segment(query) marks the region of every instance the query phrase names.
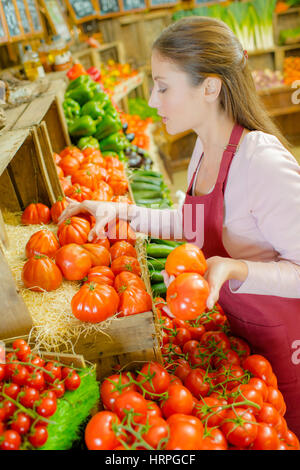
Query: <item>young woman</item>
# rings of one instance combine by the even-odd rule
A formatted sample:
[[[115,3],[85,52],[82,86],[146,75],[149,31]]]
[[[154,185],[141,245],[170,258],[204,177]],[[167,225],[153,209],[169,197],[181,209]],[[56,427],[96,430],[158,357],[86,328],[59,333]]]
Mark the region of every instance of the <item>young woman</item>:
[[[252,351],[267,357],[271,363],[287,405],[286,419],[290,428],[300,437],[300,167],[288,149],[288,145],[264,110],[256,93],[245,51],[230,29],[221,21],[204,17],[194,17],[181,20],[165,29],[153,45],[152,66],[154,85],[149,104],[158,109],[169,133],[173,135],[192,128],[199,136],[188,169],[188,189],[183,210],[173,211],[140,208],[134,205],[130,206],[126,216],[134,229],[163,237],[164,229],[169,228],[173,234],[177,226],[183,226],[184,232],[191,232],[192,225],[196,227],[193,237],[185,237],[190,241],[198,244],[203,251],[208,263],[206,277],[210,286],[210,295],[206,304],[210,309],[218,299],[226,314],[233,333],[246,339],[252,347]],[[116,215],[124,218],[124,205],[88,201],[81,204],[71,203],[62,216],[61,220],[84,209],[94,214],[97,222],[91,237]],[[197,210],[204,207],[204,213]]]

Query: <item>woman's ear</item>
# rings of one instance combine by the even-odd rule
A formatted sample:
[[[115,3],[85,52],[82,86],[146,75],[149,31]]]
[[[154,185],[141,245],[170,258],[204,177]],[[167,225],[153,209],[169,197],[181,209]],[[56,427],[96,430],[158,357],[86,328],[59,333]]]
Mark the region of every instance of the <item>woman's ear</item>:
[[[216,77],[208,77],[204,80],[203,84],[204,98],[205,98],[207,102],[213,102],[217,100],[219,96],[222,86],[222,82],[220,78]]]

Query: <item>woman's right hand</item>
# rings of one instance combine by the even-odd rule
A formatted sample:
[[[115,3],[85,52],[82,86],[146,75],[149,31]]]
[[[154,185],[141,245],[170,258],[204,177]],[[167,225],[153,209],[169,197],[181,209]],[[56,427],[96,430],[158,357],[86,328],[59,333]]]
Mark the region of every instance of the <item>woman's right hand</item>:
[[[90,232],[88,237],[88,241],[92,241],[94,237],[100,235],[106,225],[110,222],[114,220],[122,213],[122,218],[125,219],[128,213],[127,208],[127,204],[123,203],[108,202],[98,201],[86,200],[81,203],[69,198],[66,198],[69,204],[60,216],[58,220],[58,224],[62,223],[66,219],[83,212],[87,212],[91,214],[95,217],[96,221],[95,225]]]

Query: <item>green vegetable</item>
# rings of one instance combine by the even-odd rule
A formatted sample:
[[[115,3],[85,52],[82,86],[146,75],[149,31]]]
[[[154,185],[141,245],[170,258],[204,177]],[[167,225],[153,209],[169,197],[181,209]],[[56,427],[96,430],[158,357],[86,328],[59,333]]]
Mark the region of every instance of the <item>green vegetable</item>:
[[[135,170],[133,174],[135,175],[144,176],[156,177],[157,178],[162,179],[162,175],[159,173],[155,171],[151,170],[147,170],[137,169],[139,170]]]
[[[154,185],[160,187],[163,185],[163,180],[159,178],[154,177],[140,176],[135,176],[131,179],[132,183],[144,183]]]
[[[78,102],[82,106],[87,102],[93,99],[94,95],[99,89],[99,84],[93,81],[89,76],[83,75],[72,81],[70,83],[65,94],[65,99],[70,98]]]
[[[144,205],[147,207],[151,207],[156,206],[154,207],[159,207],[159,206],[161,202],[161,197],[157,197],[155,198],[149,198],[145,199],[139,198],[140,199],[135,199],[136,204],[139,205]]]
[[[114,134],[120,130],[121,130],[122,126],[121,122],[119,117],[115,117],[109,114],[105,114],[105,115],[101,121],[97,124],[96,131],[94,137],[99,140],[100,140],[104,139],[112,134]]]
[[[182,241],[168,240],[159,239],[151,238],[150,241],[150,243],[152,243],[166,245],[173,246],[174,248],[183,244],[187,242]]]
[[[99,142],[101,151],[114,151],[118,153],[122,151],[125,147],[126,143],[125,142],[126,139],[118,132],[116,132],[103,139]]]
[[[153,270],[149,271],[149,275],[150,277],[151,283],[156,284],[154,283],[159,283],[164,281],[163,276],[160,271],[151,271]]]
[[[79,137],[84,136],[90,136],[94,134],[96,130],[96,121],[95,121],[89,116],[85,115],[78,118],[72,122],[68,128],[70,135]]]
[[[167,258],[155,258],[151,259],[147,258],[147,263],[150,270],[158,270],[160,271],[164,269]]]
[[[95,101],[99,102],[102,106],[104,108],[109,102],[110,104],[110,99],[108,95],[104,92],[100,90],[100,91],[95,92],[93,97],[93,101]]]
[[[157,258],[167,257],[173,250],[175,248],[172,246],[159,244],[149,243],[151,244],[147,244],[146,249],[147,256]]]
[[[102,107],[100,102],[92,100],[87,102],[83,105],[83,106],[81,110],[81,115],[88,115],[94,119],[95,120],[99,119],[99,116],[103,118],[105,113],[103,107]]]
[[[162,193],[160,189],[160,188],[155,187],[150,189],[142,190],[136,190],[135,187],[131,186],[132,187],[133,193],[136,200],[147,199],[155,199],[157,198],[162,199]]]
[[[165,296],[167,291],[167,288],[164,282],[160,282],[162,283],[152,284],[151,287],[152,293],[154,297],[161,296]]]
[[[149,118],[151,118],[154,122],[156,121],[160,121],[161,119],[157,112],[156,108],[151,108],[148,104],[146,100],[142,98],[129,98],[128,102],[129,106],[129,113],[131,114],[140,116],[142,120]]]
[[[82,150],[83,150],[86,148],[94,148],[98,149],[100,148],[98,140],[93,137],[89,136],[85,137],[83,137],[77,142],[77,146]]]
[[[162,194],[161,187],[161,185],[154,184],[142,182],[135,182],[135,181],[131,183],[131,187],[134,192],[141,192],[141,193],[149,191],[160,192],[158,193]]]
[[[68,98],[63,101],[64,116],[65,115],[68,124],[69,124],[75,119],[80,116],[81,109],[79,103],[74,100],[70,98]]]

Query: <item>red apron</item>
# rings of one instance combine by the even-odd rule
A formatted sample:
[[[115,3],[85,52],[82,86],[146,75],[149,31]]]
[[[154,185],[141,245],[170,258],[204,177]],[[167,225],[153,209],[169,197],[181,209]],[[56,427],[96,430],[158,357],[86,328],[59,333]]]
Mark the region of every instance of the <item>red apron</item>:
[[[284,397],[287,408],[285,418],[289,427],[300,439],[300,299],[293,299],[274,296],[247,294],[233,294],[229,288],[229,281],[226,281],[220,291],[219,302],[226,314],[233,334],[243,338],[250,344],[252,352],[265,356],[271,363],[278,382],[278,386]],[[184,204],[190,204],[190,212],[183,211],[183,228],[195,223],[196,219],[196,204],[204,204],[204,244],[201,248],[207,260],[213,256],[230,257],[225,248],[222,241],[222,236],[224,209],[224,192],[226,187],[228,172],[243,131],[242,126],[236,125],[232,132],[229,143],[223,154],[216,185],[211,193],[201,196],[191,196],[191,190],[200,161],[195,171],[189,186]],[[187,240],[193,244],[194,240]]]

